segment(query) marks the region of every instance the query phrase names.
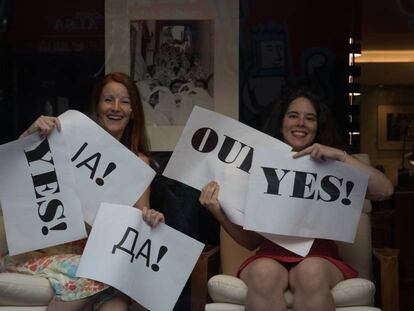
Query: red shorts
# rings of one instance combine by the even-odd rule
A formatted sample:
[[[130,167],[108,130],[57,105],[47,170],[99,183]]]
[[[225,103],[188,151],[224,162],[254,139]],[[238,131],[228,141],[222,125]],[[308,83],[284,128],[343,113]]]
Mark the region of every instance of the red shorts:
[[[288,269],[289,269],[295,264],[306,258],[313,257],[317,257],[326,259],[338,268],[342,272],[344,279],[355,278],[358,274],[356,270],[341,260],[338,254],[337,246],[334,241],[321,239],[315,239],[315,240],[307,256],[302,257],[266,239],[265,238],[256,254],[244,261],[237,272],[237,276],[239,277],[242,270],[253,261],[259,258],[271,258],[279,262]]]

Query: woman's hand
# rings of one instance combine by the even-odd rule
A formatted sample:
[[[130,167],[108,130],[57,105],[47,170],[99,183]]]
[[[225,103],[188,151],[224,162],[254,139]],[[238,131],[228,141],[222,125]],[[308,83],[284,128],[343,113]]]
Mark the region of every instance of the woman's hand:
[[[364,170],[369,174],[367,192],[365,197],[370,200],[381,201],[390,197],[393,193],[393,185],[386,175],[370,165],[365,163],[346,153],[345,151],[316,143],[296,153],[293,157],[296,158],[309,154],[313,159],[321,160],[328,158],[344,162],[355,167],[356,168]]]
[[[143,219],[149,226],[153,227],[157,226],[160,222],[164,223],[165,221],[164,215],[156,210],[150,209],[148,207],[144,206],[141,210]]]
[[[220,188],[217,182],[213,181],[212,181],[202,188],[201,193],[199,198],[199,202],[208,209],[211,213],[217,217],[220,213],[221,211],[221,207],[218,200],[218,196]]]
[[[347,153],[343,150],[316,143],[315,143],[298,152],[293,155],[293,158],[298,158],[305,155],[310,155],[313,159],[321,161],[328,159],[336,160],[338,161],[345,162],[347,157]]]
[[[199,198],[199,202],[209,210],[215,217],[230,236],[241,245],[245,247],[250,250],[255,250],[263,239],[264,238],[255,232],[245,230],[240,226],[235,224],[230,221],[222,209],[220,204],[218,200],[218,196],[220,188],[218,182],[212,181],[202,188],[201,193]]]
[[[20,135],[20,137],[24,137],[34,133],[39,132],[40,137],[43,138],[47,137],[56,127],[59,132],[61,131],[61,124],[58,118],[56,117],[44,116],[40,116],[27,130]]]

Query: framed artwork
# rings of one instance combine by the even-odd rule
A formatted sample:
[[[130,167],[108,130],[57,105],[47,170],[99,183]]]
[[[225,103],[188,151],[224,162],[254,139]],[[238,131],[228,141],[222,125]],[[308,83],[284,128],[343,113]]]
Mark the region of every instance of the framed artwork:
[[[146,124],[153,151],[173,151],[194,105],[204,107],[234,118],[238,120],[238,26],[239,0],[188,0],[178,1],[174,0],[158,1],[134,0],[105,0],[105,72],[121,71],[129,74],[136,82],[141,94],[146,120]]]
[[[403,148],[403,142],[406,138],[407,149],[414,141],[414,105],[378,105],[378,149],[383,150],[399,150]]]
[[[251,31],[251,38],[253,46],[253,57],[258,76],[279,76],[290,77],[290,73],[292,69],[292,64],[288,31],[286,24],[282,23],[275,23],[271,23],[254,27]]]

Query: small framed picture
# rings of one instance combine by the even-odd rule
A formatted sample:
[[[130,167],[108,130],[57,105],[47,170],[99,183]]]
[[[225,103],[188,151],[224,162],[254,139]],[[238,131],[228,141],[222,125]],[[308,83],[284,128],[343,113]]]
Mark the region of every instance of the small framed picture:
[[[130,75],[136,82],[141,95],[152,151],[172,151],[176,144],[194,106],[198,106],[218,112],[238,120],[239,99],[238,82],[238,52],[239,2],[232,0],[213,1],[209,0],[155,1],[119,0],[105,0],[105,68],[105,72],[121,71]]]
[[[403,148],[404,139],[406,142],[407,146],[414,142],[414,105],[378,105],[378,149],[383,150],[399,150]]]

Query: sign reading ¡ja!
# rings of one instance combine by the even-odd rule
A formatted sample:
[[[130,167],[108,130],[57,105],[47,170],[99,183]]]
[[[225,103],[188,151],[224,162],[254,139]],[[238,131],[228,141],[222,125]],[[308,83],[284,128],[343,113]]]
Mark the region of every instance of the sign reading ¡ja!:
[[[101,202],[109,202],[119,204],[134,205],[150,184],[156,172],[137,156],[93,121],[79,111],[69,110],[59,116],[62,126],[62,133],[69,143],[70,154],[76,181],[77,190],[81,200],[86,223],[92,224]]]

